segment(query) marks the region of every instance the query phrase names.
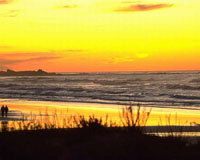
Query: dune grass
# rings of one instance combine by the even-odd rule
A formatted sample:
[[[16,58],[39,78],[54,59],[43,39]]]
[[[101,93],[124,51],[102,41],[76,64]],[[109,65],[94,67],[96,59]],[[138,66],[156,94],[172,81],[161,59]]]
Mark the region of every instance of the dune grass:
[[[57,113],[57,111],[50,115],[47,110],[43,113],[39,112],[38,116],[32,113],[27,116],[26,116],[22,114],[22,120],[20,121],[14,121],[8,122],[2,121],[1,126],[1,131],[6,131],[27,130],[33,130],[48,129],[69,128],[89,128],[122,127],[131,128],[141,132],[143,127],[145,126],[149,118],[151,112],[150,108],[147,112],[146,108],[141,109],[140,105],[139,107],[134,107],[131,105],[127,107],[124,107],[119,114],[119,122],[116,122],[109,118],[108,114],[104,117],[97,117],[93,114],[88,116],[82,115],[77,115],[79,114],[74,115],[66,113]]]
[[[140,108],[140,106],[136,107],[129,106],[122,109],[122,110],[119,114],[120,123],[114,122],[108,117],[108,115],[103,118],[96,117],[93,115],[87,117],[83,115],[72,115],[55,112],[53,115],[49,115],[47,111],[36,116],[31,113],[29,117],[24,116],[24,120],[22,121],[7,123],[2,123],[2,132],[0,132],[0,159],[28,159],[33,160],[38,159],[61,160],[65,159],[72,160],[76,159],[97,160],[105,159],[114,160],[118,160],[122,159],[129,160],[145,160],[149,159],[160,160],[160,159],[165,160],[175,159],[180,160],[194,159],[200,156],[198,152],[200,148],[200,143],[187,145],[188,143],[182,139],[179,138],[172,128],[169,129],[171,133],[169,137],[161,137],[145,134],[144,128],[146,125],[151,113],[151,109]],[[171,122],[172,117],[169,116],[166,123],[171,127],[175,124]]]
[[[31,113],[28,116],[22,115],[23,119],[22,121],[13,121],[9,122],[3,121],[1,123],[1,128],[0,126],[2,132],[14,131],[33,130],[38,130],[59,129],[80,128],[94,130],[99,130],[105,128],[123,128],[130,131],[138,134],[142,134],[147,133],[145,127],[149,119],[151,112],[151,108],[140,107],[140,105],[136,106],[136,107],[130,105],[123,108],[119,113],[119,122],[114,121],[107,115],[104,117],[96,117],[94,114],[89,116],[81,115],[77,114],[73,115],[68,113],[59,112],[59,113],[55,110],[53,114],[49,114],[47,108],[44,113],[39,112],[39,114],[37,115]],[[180,125],[185,123],[186,125],[190,122],[180,122],[176,113],[174,116],[170,115],[166,115],[165,121],[161,119],[158,123],[157,129],[154,135],[166,137],[182,138],[187,135],[185,131],[185,126]]]

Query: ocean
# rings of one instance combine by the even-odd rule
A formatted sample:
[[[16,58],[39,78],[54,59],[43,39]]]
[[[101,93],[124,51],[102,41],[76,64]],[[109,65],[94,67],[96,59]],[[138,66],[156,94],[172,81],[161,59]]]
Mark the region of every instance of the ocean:
[[[131,105],[129,104],[135,105],[139,103],[144,106],[169,107],[195,109],[200,109],[200,71],[177,71],[175,72],[116,72],[102,73],[104,72],[96,73],[66,73],[61,76],[32,76],[0,77],[0,99],[10,99],[21,100],[40,101],[67,102],[97,103],[108,104]]]

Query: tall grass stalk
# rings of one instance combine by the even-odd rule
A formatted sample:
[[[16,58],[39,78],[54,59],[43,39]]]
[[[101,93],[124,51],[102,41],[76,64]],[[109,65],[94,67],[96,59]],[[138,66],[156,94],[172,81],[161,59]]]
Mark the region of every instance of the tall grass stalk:
[[[158,126],[158,130],[157,132],[162,134],[158,135],[160,136],[175,138],[179,138],[181,139],[187,136],[186,130],[186,126],[190,125],[190,124],[187,120],[183,122],[178,118],[178,114],[176,112],[175,115],[170,114],[165,116],[165,121],[164,119],[165,124],[164,122],[163,124],[163,120],[160,118]]]
[[[142,108],[142,110],[139,104],[137,107],[133,107],[132,105],[129,106],[122,109],[122,115],[120,112],[119,116],[122,124],[122,126],[127,127],[130,129],[133,129],[138,131],[139,132],[143,132],[143,127],[147,125],[146,124],[150,116],[151,110],[153,109],[149,108],[148,111],[146,108]]]
[[[105,116],[105,118],[100,117],[100,118],[95,117],[95,115],[92,115],[87,117],[83,115],[74,115],[66,113],[67,114],[61,113],[57,113],[57,111],[54,111],[54,113],[50,115],[49,113],[48,115],[48,110],[46,110],[44,114],[43,114],[40,110],[38,115],[37,115],[30,113],[29,116],[23,115],[21,116],[23,120],[19,121],[3,122],[1,124],[1,131],[7,131],[26,130],[32,130],[49,129],[68,128],[93,128],[112,127],[116,127],[117,123],[110,120],[109,119],[108,115]]]

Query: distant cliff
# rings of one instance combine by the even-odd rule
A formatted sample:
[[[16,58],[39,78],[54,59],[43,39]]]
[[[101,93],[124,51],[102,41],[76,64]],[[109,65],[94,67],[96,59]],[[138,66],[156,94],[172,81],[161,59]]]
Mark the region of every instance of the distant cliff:
[[[9,69],[6,71],[0,71],[0,76],[55,76],[60,75],[62,74],[52,73],[46,72],[40,69],[36,71],[14,71]]]

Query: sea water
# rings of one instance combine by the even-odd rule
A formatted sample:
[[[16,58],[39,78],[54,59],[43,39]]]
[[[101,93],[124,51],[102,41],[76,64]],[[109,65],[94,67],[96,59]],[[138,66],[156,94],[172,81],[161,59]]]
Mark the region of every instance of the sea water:
[[[13,99],[37,101],[77,102],[90,103],[117,104],[128,105],[132,104],[134,105],[139,103],[144,106],[148,106],[165,107],[170,106],[178,108],[200,109],[200,71],[177,71],[175,72],[110,72],[102,73],[104,72],[96,73],[64,73],[60,76],[28,76],[6,77],[0,77],[0,99]]]

